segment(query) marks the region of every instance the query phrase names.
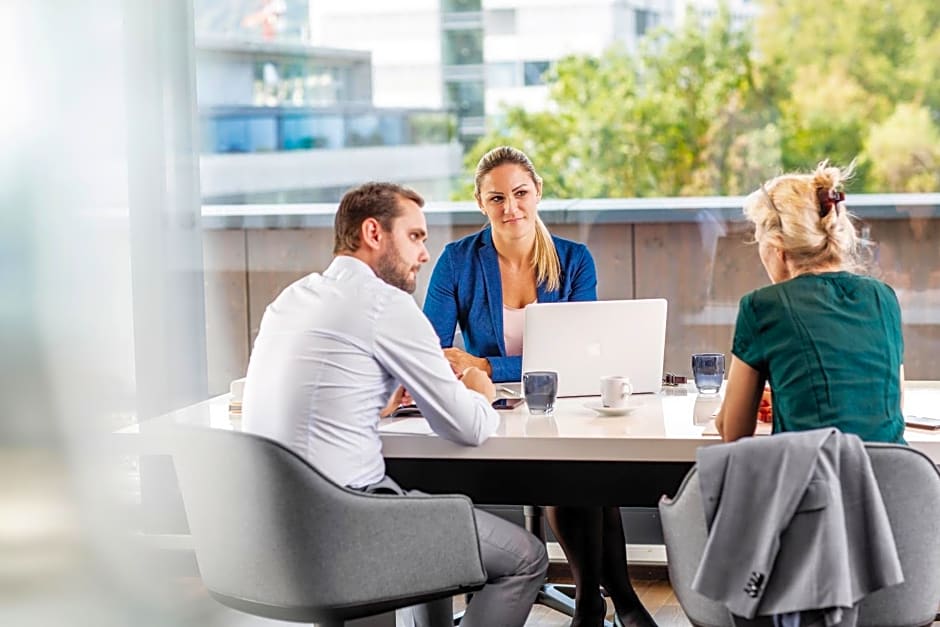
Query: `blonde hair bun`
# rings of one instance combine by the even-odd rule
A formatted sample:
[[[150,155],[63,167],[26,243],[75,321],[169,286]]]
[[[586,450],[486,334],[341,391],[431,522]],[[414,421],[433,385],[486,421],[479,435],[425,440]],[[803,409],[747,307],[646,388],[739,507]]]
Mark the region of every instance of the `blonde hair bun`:
[[[859,242],[852,217],[845,207],[844,183],[852,177],[854,162],[845,168],[836,167],[824,159],[811,174],[794,173],[781,175],[767,182],[745,199],[744,214],[755,226],[755,235],[758,240],[765,240],[784,251],[796,270],[803,272],[836,266],[852,271],[859,267]]]

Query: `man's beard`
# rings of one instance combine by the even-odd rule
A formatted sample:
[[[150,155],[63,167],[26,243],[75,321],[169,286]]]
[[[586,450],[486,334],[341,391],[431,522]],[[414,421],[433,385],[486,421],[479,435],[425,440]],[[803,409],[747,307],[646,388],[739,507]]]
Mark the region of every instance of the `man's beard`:
[[[387,252],[380,257],[377,264],[376,275],[385,282],[406,292],[406,293],[413,294],[416,288],[416,280],[408,275],[413,271],[417,273],[419,267],[408,267],[396,249],[390,248]]]

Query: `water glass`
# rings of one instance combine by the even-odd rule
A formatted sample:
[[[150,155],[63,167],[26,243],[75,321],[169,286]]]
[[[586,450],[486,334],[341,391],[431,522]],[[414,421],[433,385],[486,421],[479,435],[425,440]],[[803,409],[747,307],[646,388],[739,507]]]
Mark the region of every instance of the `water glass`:
[[[699,393],[704,394],[714,394],[719,391],[724,377],[725,367],[725,358],[723,353],[699,353],[692,355],[692,369],[694,381]]]
[[[523,374],[522,381],[523,392],[530,414],[549,414],[553,412],[558,390],[558,376],[556,371],[531,371]]]

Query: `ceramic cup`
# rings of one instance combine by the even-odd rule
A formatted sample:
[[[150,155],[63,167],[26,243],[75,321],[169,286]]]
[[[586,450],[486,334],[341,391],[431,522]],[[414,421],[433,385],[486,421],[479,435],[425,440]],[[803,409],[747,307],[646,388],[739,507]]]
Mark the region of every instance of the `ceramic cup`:
[[[614,375],[601,377],[600,384],[601,402],[604,407],[615,408],[620,408],[626,406],[633,391],[630,380],[627,376]]]

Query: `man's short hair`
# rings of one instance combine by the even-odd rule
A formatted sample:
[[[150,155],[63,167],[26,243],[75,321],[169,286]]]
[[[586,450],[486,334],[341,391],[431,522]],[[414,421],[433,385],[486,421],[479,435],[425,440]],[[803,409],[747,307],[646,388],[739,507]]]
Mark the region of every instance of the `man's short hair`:
[[[334,254],[357,251],[361,244],[361,225],[367,218],[375,218],[385,231],[390,231],[393,220],[401,215],[401,208],[398,201],[402,198],[413,201],[420,207],[424,207],[424,199],[414,190],[397,184],[386,182],[369,182],[347,191],[341,199],[334,221]]]

